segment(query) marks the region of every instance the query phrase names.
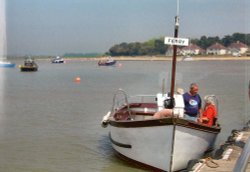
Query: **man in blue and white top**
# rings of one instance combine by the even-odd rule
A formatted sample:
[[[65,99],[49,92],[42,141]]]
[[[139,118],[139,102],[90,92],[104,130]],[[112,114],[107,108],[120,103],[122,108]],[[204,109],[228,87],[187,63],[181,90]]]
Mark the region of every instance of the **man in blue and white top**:
[[[189,92],[184,93],[183,96],[185,106],[184,110],[185,116],[183,117],[189,120],[197,121],[198,118],[201,113],[201,109],[202,101],[199,94],[198,93],[199,88],[197,84],[196,83],[192,83],[190,86],[190,88]]]

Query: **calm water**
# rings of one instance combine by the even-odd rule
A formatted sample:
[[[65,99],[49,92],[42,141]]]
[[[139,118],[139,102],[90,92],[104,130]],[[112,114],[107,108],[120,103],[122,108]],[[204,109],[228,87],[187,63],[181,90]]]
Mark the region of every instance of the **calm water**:
[[[137,94],[155,94],[161,91],[162,79],[170,80],[169,76],[170,62],[156,62],[152,61],[136,62],[121,62],[120,67],[98,67],[96,62],[69,61],[65,64],[51,64],[47,61],[37,61],[40,71],[32,73],[21,73],[18,68],[8,69],[0,68],[1,76],[1,96],[2,102],[0,106],[0,171],[9,172],[107,172],[126,171],[137,172],[142,171],[123,162],[115,156],[107,136],[109,131],[101,127],[100,122],[102,118],[110,109],[114,92],[119,88],[126,90],[130,95]],[[247,94],[250,75],[250,61],[245,61],[202,61],[198,62],[178,62],[177,84],[186,90],[191,82],[197,82],[200,86],[200,94],[203,96],[207,94],[214,94],[218,96],[220,105],[219,110],[219,119],[222,126],[222,131],[217,140],[217,146],[223,143],[230,134],[232,129],[241,129],[249,119],[249,102]],[[81,83],[75,83],[74,78],[80,76]],[[17,65],[23,61],[16,61]]]

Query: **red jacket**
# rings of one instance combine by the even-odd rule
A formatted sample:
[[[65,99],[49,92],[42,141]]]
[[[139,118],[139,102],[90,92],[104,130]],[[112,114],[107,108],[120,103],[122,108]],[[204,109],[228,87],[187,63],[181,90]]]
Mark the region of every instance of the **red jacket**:
[[[202,118],[205,117],[209,119],[207,123],[206,124],[206,125],[211,126],[213,125],[214,119],[215,118],[217,113],[216,108],[215,106],[210,104],[211,105],[206,106],[202,116]]]

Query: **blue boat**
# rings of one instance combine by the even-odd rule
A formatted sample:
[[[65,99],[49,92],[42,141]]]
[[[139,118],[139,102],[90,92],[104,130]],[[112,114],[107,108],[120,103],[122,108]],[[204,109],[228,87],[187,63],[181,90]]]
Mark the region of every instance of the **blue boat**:
[[[15,67],[15,63],[13,63],[6,61],[0,61],[0,67],[13,68]]]

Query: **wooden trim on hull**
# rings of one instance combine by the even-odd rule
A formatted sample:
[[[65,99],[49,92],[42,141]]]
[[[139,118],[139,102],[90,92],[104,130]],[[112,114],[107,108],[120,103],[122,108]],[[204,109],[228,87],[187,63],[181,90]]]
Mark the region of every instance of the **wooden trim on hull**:
[[[111,142],[115,145],[119,147],[126,148],[132,148],[132,146],[128,144],[126,144],[120,143],[112,139],[111,132],[109,132],[109,138]]]
[[[181,126],[185,127],[206,132],[215,133],[219,133],[221,129],[220,127],[214,127],[216,126],[211,127],[204,125],[191,121],[181,118],[173,117],[169,117],[167,118],[156,119],[142,120],[135,121],[131,120],[119,120],[121,121],[110,120],[109,123],[112,126],[120,128],[129,128],[148,127],[158,126],[173,125]]]

